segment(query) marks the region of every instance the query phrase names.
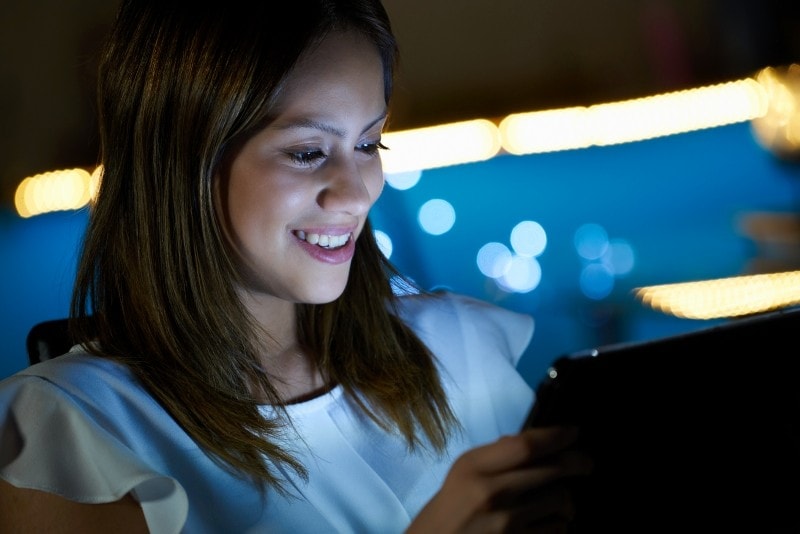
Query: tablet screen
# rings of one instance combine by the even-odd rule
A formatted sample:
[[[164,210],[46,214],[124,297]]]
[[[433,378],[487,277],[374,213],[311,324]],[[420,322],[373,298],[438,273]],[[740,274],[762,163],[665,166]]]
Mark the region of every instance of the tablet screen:
[[[575,482],[574,489],[578,514],[573,531],[646,532],[669,530],[692,531],[749,530],[760,532],[800,532],[800,313],[797,309],[738,319],[693,333],[646,342],[610,345],[557,358],[537,391],[537,397],[528,424],[569,423],[581,428],[580,446],[594,458],[595,472],[585,480]]]

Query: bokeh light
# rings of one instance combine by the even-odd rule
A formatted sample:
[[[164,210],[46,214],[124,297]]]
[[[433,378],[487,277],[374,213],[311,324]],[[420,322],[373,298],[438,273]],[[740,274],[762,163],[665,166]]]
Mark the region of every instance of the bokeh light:
[[[605,253],[609,245],[609,241],[607,232],[601,225],[593,223],[587,223],[578,228],[574,236],[574,242],[576,250],[579,256],[586,260],[597,260]]]
[[[611,239],[609,247],[606,256],[608,259],[608,264],[613,274],[617,277],[627,275],[633,270],[635,263],[635,254],[632,246],[627,240],[621,239]]]
[[[498,278],[507,272],[511,265],[512,257],[512,253],[506,245],[498,242],[490,242],[482,246],[479,250],[476,259],[477,264],[480,271],[484,276],[491,278]]]
[[[518,223],[512,230],[510,240],[511,246],[518,255],[528,257],[533,257],[538,256],[545,250],[547,243],[547,238],[545,230],[538,222],[528,220]]]
[[[395,189],[400,190],[406,190],[415,186],[421,180],[423,170],[413,170],[413,171],[394,173],[385,173],[384,176],[386,184]]]
[[[422,229],[427,233],[433,235],[441,235],[449,231],[453,226],[455,222],[456,216],[455,210],[451,204],[445,200],[441,199],[432,199],[423,204],[418,213],[418,221]]]
[[[541,280],[542,273],[540,264],[535,258],[517,255],[514,255],[506,272],[500,277],[495,280],[499,286],[509,292],[522,293],[528,293],[537,287]]]
[[[391,239],[388,234],[380,230],[374,230],[373,233],[378,246],[380,250],[387,259],[391,258],[393,251],[393,244]]]
[[[581,271],[579,279],[580,288],[583,294],[589,298],[595,300],[600,300],[610,295],[614,287],[614,275],[603,263],[591,263],[584,266]]]

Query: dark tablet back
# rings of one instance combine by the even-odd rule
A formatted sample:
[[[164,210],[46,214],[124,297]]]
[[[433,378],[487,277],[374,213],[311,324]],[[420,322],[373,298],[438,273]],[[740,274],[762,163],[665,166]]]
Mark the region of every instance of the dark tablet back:
[[[578,513],[573,532],[719,532],[731,530],[753,532],[800,532],[800,325],[800,309],[789,309],[731,321],[691,333],[645,342],[610,345],[557,358],[537,391],[537,401],[531,413],[531,424],[572,423],[581,426],[581,444],[595,459],[595,473],[575,484]]]

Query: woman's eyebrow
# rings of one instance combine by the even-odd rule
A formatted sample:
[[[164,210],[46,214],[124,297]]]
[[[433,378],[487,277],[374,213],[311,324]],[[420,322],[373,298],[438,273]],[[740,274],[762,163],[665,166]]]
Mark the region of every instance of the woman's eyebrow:
[[[307,128],[314,129],[337,136],[341,138],[345,136],[347,132],[330,124],[309,118],[299,118],[299,119],[277,124],[276,128],[280,130],[286,130],[296,128]],[[388,112],[384,112],[368,124],[366,126],[361,133],[364,133],[378,123],[386,118]]]

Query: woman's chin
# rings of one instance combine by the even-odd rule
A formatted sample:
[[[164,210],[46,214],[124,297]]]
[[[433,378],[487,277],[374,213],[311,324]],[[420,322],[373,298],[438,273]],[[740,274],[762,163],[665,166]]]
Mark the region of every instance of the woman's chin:
[[[316,288],[316,290],[308,291],[304,297],[300,301],[301,303],[312,304],[326,304],[335,301],[343,294],[346,283],[336,284],[332,283],[323,287]]]

